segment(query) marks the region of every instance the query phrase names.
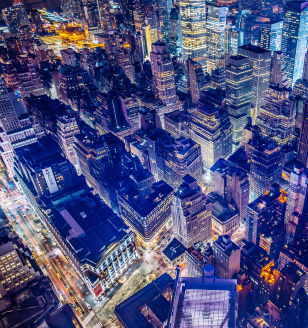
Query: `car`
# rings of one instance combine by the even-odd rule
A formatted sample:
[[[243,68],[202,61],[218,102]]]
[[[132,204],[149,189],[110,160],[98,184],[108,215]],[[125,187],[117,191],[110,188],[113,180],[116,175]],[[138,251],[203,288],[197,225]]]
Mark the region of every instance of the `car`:
[[[57,274],[58,278],[62,278],[62,277],[58,272]]]
[[[81,308],[79,307],[77,307],[77,311],[80,311],[81,313]]]
[[[72,290],[68,287],[66,287],[67,292],[70,292]]]

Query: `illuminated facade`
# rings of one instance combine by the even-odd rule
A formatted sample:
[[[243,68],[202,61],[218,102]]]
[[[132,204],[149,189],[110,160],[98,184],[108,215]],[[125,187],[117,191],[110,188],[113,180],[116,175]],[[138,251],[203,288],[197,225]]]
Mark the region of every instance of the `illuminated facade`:
[[[205,0],[180,0],[180,18],[181,22],[182,42],[182,56],[185,61],[190,58],[200,63],[204,71],[207,71],[206,54],[206,15]]]
[[[168,47],[172,55],[175,55],[182,52],[182,41],[181,36],[182,38],[181,31],[180,12],[179,6],[175,6],[171,9],[170,16],[170,42],[168,45]]]
[[[248,57],[251,65],[253,68],[253,82],[252,86],[251,109],[251,115],[253,123],[255,122],[257,116],[259,115],[260,109],[263,103],[267,87],[268,89],[270,79],[271,63],[271,52],[262,48],[251,45],[245,45],[238,48],[239,54]]]
[[[99,6],[97,1],[95,0],[81,0],[83,11],[83,17],[84,21],[87,25],[88,30],[89,29],[96,28],[100,27],[99,14]]]
[[[236,285],[236,279],[223,279],[218,276],[216,271],[212,265],[207,265],[204,269],[204,275],[198,278],[186,277],[181,277],[180,267],[176,267],[177,275],[175,281],[175,287],[168,319],[167,328],[188,327],[187,322],[193,327],[223,327],[236,328],[236,302],[237,298]]]
[[[171,135],[163,130],[156,130],[146,138],[147,142],[151,172],[157,181],[161,180],[165,181],[176,190],[181,185],[183,177],[187,174],[189,174],[196,179],[199,186],[203,186],[202,175],[202,158],[200,145],[193,140],[182,137],[174,140]]]
[[[250,201],[253,201],[268,190],[272,184],[279,182],[281,175],[281,156],[280,149],[276,143],[272,141],[264,140],[260,140],[254,148],[252,154],[250,174]]]
[[[285,59],[286,70],[290,87],[293,87],[296,81],[301,78],[304,62],[304,57],[307,50],[307,42],[308,34],[306,33],[308,26],[308,2],[302,1],[291,1],[286,3],[284,13],[282,36],[282,41],[281,50]]]
[[[151,64],[154,84],[156,96],[166,105],[170,105],[177,102],[178,100],[176,93],[174,74],[174,67],[168,47],[166,44],[160,41],[158,41],[152,44],[152,51],[150,55],[151,59]]]
[[[272,52],[281,50],[281,45],[282,33],[283,21],[277,21],[279,22],[271,23],[264,23],[259,25],[259,35],[258,46],[264,49],[268,50]]]
[[[163,181],[160,181],[152,185],[151,192],[147,195],[143,195],[136,189],[124,188],[118,192],[118,199],[121,216],[124,221],[135,233],[138,240],[146,246],[153,245],[155,242],[157,235],[166,225],[171,216],[171,206],[173,195],[173,188]]]
[[[241,55],[236,56],[232,56],[228,58],[228,63],[226,69],[226,97],[227,107],[232,127],[232,150],[235,151],[239,146],[239,145],[243,130],[246,124],[246,117],[251,115],[250,114],[252,91],[253,69],[248,58]]]
[[[297,95],[307,99],[308,95],[308,52],[306,52],[304,60],[304,64],[303,71],[301,79],[298,79],[295,83],[293,90],[294,95]]]
[[[224,54],[225,50],[225,39],[226,17],[226,13],[227,7],[208,5],[207,8],[206,31],[206,44],[207,66],[207,72],[210,73],[218,66],[219,60]]]
[[[303,115],[302,126],[300,134],[298,149],[297,154],[297,162],[301,165],[306,168],[308,167],[308,101],[306,100],[304,104]]]
[[[295,211],[298,215],[302,215],[304,209],[307,210],[307,203],[308,199],[306,199],[307,190],[308,184],[308,172],[303,167],[296,165],[291,173],[289,185],[288,190],[288,198],[287,202],[286,213],[284,221],[285,226],[287,226],[288,222],[292,220],[292,217]],[[306,213],[303,214],[306,215]]]
[[[172,207],[173,230],[176,238],[187,248],[191,247],[194,244],[199,241],[205,242],[212,238],[211,204],[206,195],[202,193],[201,188],[197,185],[197,181],[190,175],[183,176],[183,182],[179,187],[173,198]]]
[[[219,158],[225,158],[231,155],[232,151],[232,128],[227,112],[219,107],[208,104],[200,106],[196,112],[192,114],[191,129],[190,133],[192,140],[200,144],[201,148],[202,160],[204,169],[209,169],[217,162]]]
[[[261,128],[261,132],[263,136],[271,137],[280,146],[288,143],[293,138],[293,131],[295,124],[295,105],[293,100],[290,96],[291,89],[283,85],[284,75],[283,73],[279,74],[279,68],[281,60],[280,54],[274,53],[273,66],[272,72],[276,74],[272,76],[270,85],[266,91],[263,103],[260,109],[259,115],[256,120],[256,124]]]

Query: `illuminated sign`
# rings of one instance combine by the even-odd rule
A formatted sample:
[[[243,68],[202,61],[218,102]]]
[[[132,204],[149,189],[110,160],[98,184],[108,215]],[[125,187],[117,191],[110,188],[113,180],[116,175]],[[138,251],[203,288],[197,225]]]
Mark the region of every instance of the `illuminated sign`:
[[[52,171],[51,167],[47,168],[42,170],[47,184],[48,186],[49,192],[52,194],[58,191],[59,191],[54,175]]]

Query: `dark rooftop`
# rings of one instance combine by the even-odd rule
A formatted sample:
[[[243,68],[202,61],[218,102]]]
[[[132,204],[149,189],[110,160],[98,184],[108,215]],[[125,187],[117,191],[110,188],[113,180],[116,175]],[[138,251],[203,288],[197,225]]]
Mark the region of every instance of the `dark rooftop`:
[[[172,261],[180,256],[185,253],[186,249],[175,237],[163,251],[163,254],[171,261]]]
[[[256,53],[261,54],[266,53],[270,53],[270,51],[254,45],[248,44],[246,45],[240,46],[239,49],[243,49]],[[239,51],[240,53],[240,50]]]

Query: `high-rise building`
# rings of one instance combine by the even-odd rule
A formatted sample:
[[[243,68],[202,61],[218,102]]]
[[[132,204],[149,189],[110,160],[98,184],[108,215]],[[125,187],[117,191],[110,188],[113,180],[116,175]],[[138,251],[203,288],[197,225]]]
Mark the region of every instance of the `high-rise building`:
[[[260,235],[269,231],[275,226],[282,226],[284,220],[286,205],[287,197],[285,192],[280,190],[279,184],[275,183],[267,189],[267,191],[263,194],[247,205],[247,213],[245,234],[245,238],[248,242],[252,242],[257,245],[259,245]]]
[[[308,96],[308,50],[305,55],[303,68],[302,77],[296,81],[294,87],[293,86],[293,91],[294,95],[304,97],[302,98],[307,98]]]
[[[188,276],[191,277],[201,277],[203,274],[203,270],[206,264],[212,264],[213,250],[210,243],[207,243],[206,247],[202,242],[201,242],[197,242],[192,246],[185,251],[185,263],[187,267]]]
[[[253,68],[253,74],[252,72],[253,80],[252,86],[251,109],[251,115],[253,123],[254,123],[257,116],[259,115],[260,109],[263,103],[266,91],[269,85],[270,78],[271,64],[271,52],[256,46],[250,45],[245,45],[238,48],[238,53],[249,58],[250,63]]]
[[[201,146],[201,150],[203,166],[205,169],[209,169],[217,162],[219,158],[226,158],[232,154],[232,127],[227,112],[220,107],[209,104],[199,106],[196,112],[192,114],[191,129],[191,138]]]
[[[251,202],[270,189],[270,186],[275,183],[279,183],[281,175],[281,154],[280,149],[274,141],[259,139],[252,152],[250,175],[250,198],[249,196]]]
[[[239,146],[239,145],[243,130],[246,124],[246,117],[250,115],[252,91],[253,69],[248,58],[241,55],[236,56],[232,56],[228,58],[228,63],[226,67],[226,97],[227,107],[232,127],[232,150],[235,151]]]
[[[16,13],[19,20],[21,26],[30,25],[30,24],[27,12],[25,5],[17,0],[13,3],[13,7]]]
[[[206,9],[204,0],[180,0],[180,18],[181,22],[182,44],[182,55],[184,60],[190,58],[195,61],[199,62],[205,72],[207,71],[206,54]]]
[[[224,54],[225,50],[225,37],[226,17],[227,7],[219,6],[209,5],[207,6],[206,29],[206,44],[207,66],[207,72],[210,73],[218,66],[219,60]]]
[[[219,236],[217,240],[213,244],[213,265],[217,270],[218,275],[222,278],[228,279],[232,279],[240,270],[240,263],[241,251],[239,247],[231,241],[231,237],[228,235],[222,235],[224,236]]]
[[[202,163],[201,148],[199,144],[192,140],[181,137],[177,139],[173,139],[170,134],[163,130],[160,129],[155,131],[146,138],[147,142],[151,172],[157,181],[161,180],[165,181],[176,190],[181,185],[183,177],[187,174],[189,174],[196,179],[199,186],[203,186],[202,173]]]
[[[174,67],[168,47],[166,44],[160,41],[158,41],[152,44],[152,51],[150,55],[151,59],[151,65],[153,77],[153,85],[154,83],[156,97],[160,99],[165,105],[169,105],[177,102],[178,98],[176,94],[175,82],[174,73]]]
[[[226,28],[225,29],[225,54],[228,55],[235,56],[233,55],[238,55],[238,47],[243,45],[243,31],[240,30],[234,26],[227,24]]]
[[[286,70],[290,87],[293,87],[296,81],[301,78],[304,62],[304,57],[307,50],[307,40],[308,36],[306,32],[308,25],[308,2],[304,1],[291,1],[286,3],[284,10],[281,50],[285,59]]]
[[[214,192],[224,198],[228,202],[234,201],[240,213],[240,219],[242,223],[246,218],[246,208],[249,202],[249,184],[248,175],[242,168],[236,167],[233,163],[221,158],[211,167],[211,180],[213,184],[213,188]]]
[[[99,18],[99,9],[98,2],[95,0],[81,0],[83,9],[83,19],[84,21],[87,25],[88,29],[97,28],[101,26],[100,23]]]
[[[221,279],[212,265],[206,265],[204,269],[204,275],[198,278],[186,277],[181,277],[180,267],[176,268],[177,274],[175,281],[174,294],[171,305],[167,326],[169,328],[176,328],[181,327],[189,322],[192,327],[225,327],[236,328],[236,301],[237,297],[236,286],[236,279]]]
[[[202,81],[198,81],[198,77],[200,77],[200,74],[203,74],[203,82],[204,80],[204,76],[202,68],[200,64],[194,61],[190,58],[187,61],[187,84],[191,98],[193,104],[197,104],[200,97],[200,82]]]
[[[297,162],[306,169],[308,166],[308,100],[306,100],[304,104],[303,112],[302,125],[299,141],[297,155]]]
[[[136,5],[136,1],[134,0],[121,0],[121,8],[124,19],[124,24],[126,28],[132,31],[134,31],[134,15],[133,13]]]
[[[179,6],[173,5],[175,6],[171,9],[170,16],[170,42],[168,46],[169,50],[172,55],[176,55],[182,52],[182,37],[181,30],[180,11]]]
[[[7,27],[9,30],[9,31],[13,36],[18,37],[20,36],[20,28],[21,26],[19,18],[15,8],[11,7],[8,7],[2,10],[2,14],[6,23]]]
[[[181,137],[190,138],[190,127],[191,115],[189,112],[185,111],[173,111],[175,112],[168,113],[164,115],[164,122],[165,120],[164,127],[165,131],[169,132],[170,133],[172,137],[176,139]]]
[[[171,216],[171,206],[173,195],[173,188],[163,181],[159,181],[159,182],[152,184],[148,194],[143,194],[135,185],[133,188],[129,186],[125,187],[118,192],[118,199],[121,216],[125,223],[134,231],[137,236],[138,241],[142,243],[145,247],[152,246],[156,239],[158,233],[162,231],[166,226],[167,223]]]
[[[189,175],[183,176],[183,182],[178,189],[174,196],[171,209],[175,236],[187,249],[199,241],[205,242],[212,238],[212,233],[211,204],[206,195],[202,193],[201,189],[198,185],[196,179]]]
[[[306,274],[297,264],[293,263],[288,263],[281,271],[279,281],[276,304],[279,308],[281,310],[285,313],[289,310],[291,305],[299,290],[304,287],[304,285],[306,278]]]
[[[307,192],[308,182],[308,172],[302,166],[296,165],[291,173],[290,178],[288,190],[288,195],[286,208],[286,212],[285,216],[284,221],[285,226],[287,226],[288,222],[292,220],[292,216],[294,215],[294,212],[296,212],[298,216],[304,214],[306,217],[308,206],[307,208],[308,202]],[[303,224],[301,224],[301,228],[304,228]],[[303,221],[306,221],[305,217]]]
[[[258,46],[266,50],[273,52],[282,50],[281,49],[282,29],[283,25],[283,21],[279,21],[277,22],[269,23],[265,23],[259,24],[259,31]]]
[[[76,135],[80,133],[80,131],[77,123],[75,118],[73,117],[63,116],[58,118],[57,123],[57,133],[59,144],[63,152],[68,160],[73,164],[77,171],[79,167],[75,152],[73,147],[74,141],[74,135]]]
[[[293,100],[290,96],[291,89],[281,85],[280,79],[276,80],[278,76],[279,69],[278,67],[280,59],[280,54],[274,53],[273,66],[272,71],[276,73],[276,77],[272,76],[270,85],[266,91],[265,97],[258,116],[255,123],[261,128],[262,136],[269,137],[276,141],[279,146],[287,144],[293,137],[293,131],[295,124],[295,105]]]

